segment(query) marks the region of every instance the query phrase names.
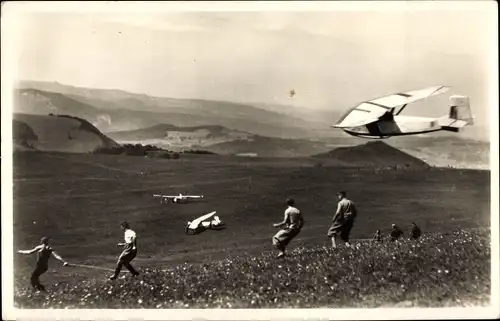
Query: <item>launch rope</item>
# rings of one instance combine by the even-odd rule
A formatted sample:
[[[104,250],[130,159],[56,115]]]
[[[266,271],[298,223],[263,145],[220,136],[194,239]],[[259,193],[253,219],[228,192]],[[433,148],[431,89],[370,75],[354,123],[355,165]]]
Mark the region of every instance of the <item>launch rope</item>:
[[[92,265],[88,265],[78,264],[71,263],[67,265],[71,267],[78,267],[89,268],[93,269],[104,270],[113,272],[115,270],[109,268],[96,266]]]

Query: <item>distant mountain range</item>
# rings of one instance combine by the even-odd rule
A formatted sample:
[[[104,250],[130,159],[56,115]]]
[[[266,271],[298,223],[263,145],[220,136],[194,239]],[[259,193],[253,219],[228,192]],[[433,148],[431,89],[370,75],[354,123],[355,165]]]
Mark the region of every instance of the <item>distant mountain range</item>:
[[[62,85],[57,83],[37,82],[28,81],[20,83],[17,93],[16,111],[27,113],[45,114],[49,112],[67,113],[87,119],[104,132],[138,129],[164,123],[174,124],[180,126],[220,125],[235,130],[240,130],[259,135],[283,138],[303,138],[334,137],[339,136],[337,132],[331,130],[327,124],[303,119],[250,105],[229,102],[194,99],[181,99],[153,97],[142,94],[135,94],[117,90],[89,89]]]
[[[324,153],[336,148],[364,144],[368,140],[352,137],[328,126],[340,117],[340,112],[325,110],[313,110],[285,105],[256,103],[245,104],[194,99],[182,99],[155,97],[118,90],[95,89],[74,87],[52,82],[38,82],[26,81],[21,83],[16,91],[14,109],[16,113],[43,115],[70,115],[86,120],[97,129],[119,143],[138,143],[151,144],[175,150],[192,149],[202,149],[223,154],[247,154],[272,157],[277,156],[289,157],[308,156]],[[394,137],[383,141],[388,144],[423,160],[432,165],[480,168],[489,168],[489,143],[462,138],[456,134],[446,134]],[[29,136],[29,129],[19,125],[24,131]]]

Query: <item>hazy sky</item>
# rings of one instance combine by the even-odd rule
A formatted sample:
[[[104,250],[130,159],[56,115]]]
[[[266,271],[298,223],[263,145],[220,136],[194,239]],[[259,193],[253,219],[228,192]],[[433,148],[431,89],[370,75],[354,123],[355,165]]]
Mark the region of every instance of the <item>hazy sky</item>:
[[[113,88],[159,96],[291,104],[308,108],[328,108],[343,110],[360,101],[391,93],[438,85],[453,85],[453,93],[469,95],[477,118],[474,131],[481,137],[488,134],[489,89],[492,73],[498,71],[490,65],[497,42],[493,42],[496,23],[496,6],[482,6],[478,3],[463,10],[415,10],[415,6],[407,5],[408,10],[380,10],[316,12],[255,12],[115,13],[26,13],[16,22],[17,75],[19,79],[54,81],[71,85],[102,88]],[[447,112],[446,106],[422,106],[415,114],[438,116]],[[291,99],[288,94],[292,88],[297,94]],[[439,104],[447,104],[447,94]]]

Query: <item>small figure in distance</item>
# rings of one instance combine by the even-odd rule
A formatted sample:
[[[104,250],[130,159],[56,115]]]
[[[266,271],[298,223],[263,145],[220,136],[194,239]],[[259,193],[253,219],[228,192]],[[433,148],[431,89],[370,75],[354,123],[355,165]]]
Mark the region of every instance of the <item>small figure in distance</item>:
[[[138,276],[139,274],[132,266],[130,263],[137,255],[137,238],[136,234],[130,227],[129,222],[122,222],[121,227],[124,232],[124,237],[125,243],[118,243],[118,246],[123,246],[124,250],[119,257],[116,268],[115,267],[115,272],[109,279],[114,280],[118,277],[123,265],[131,272],[133,276]]]
[[[413,223],[412,221],[412,225],[410,233],[410,238],[415,240],[419,238],[421,235],[421,230],[414,221]]]
[[[392,229],[390,233],[391,241],[395,241],[401,237],[403,237],[403,232],[396,224],[392,224]]]
[[[340,237],[349,248],[350,245],[349,240],[349,236],[355,220],[357,216],[357,211],[355,206],[353,202],[346,198],[346,191],[342,191],[337,193],[338,200],[339,200],[336,212],[332,220],[333,223],[327,233],[327,237],[331,238],[333,248],[336,248],[336,239],[338,234],[340,234]]]
[[[375,234],[374,235],[372,239],[372,241],[378,242],[382,242],[382,238],[380,229],[377,229]]]
[[[293,199],[287,199],[286,203],[289,207],[285,210],[284,217],[284,221],[272,225],[276,228],[285,227],[282,229],[273,236],[273,246],[277,248],[280,252],[277,257],[279,258],[284,257],[286,247],[290,242],[293,239],[299,234],[303,226],[304,222],[301,212],[295,207],[295,203]]]
[[[51,255],[60,261],[63,262],[63,266],[68,266],[68,263],[49,246],[49,237],[42,237],[40,242],[41,244],[30,250],[19,250],[18,253],[21,254],[26,254],[28,255],[37,252],[37,260],[35,269],[32,273],[30,280],[32,287],[36,290],[42,291],[46,291],[45,287],[40,283],[39,278],[44,273],[48,270],[48,261]]]

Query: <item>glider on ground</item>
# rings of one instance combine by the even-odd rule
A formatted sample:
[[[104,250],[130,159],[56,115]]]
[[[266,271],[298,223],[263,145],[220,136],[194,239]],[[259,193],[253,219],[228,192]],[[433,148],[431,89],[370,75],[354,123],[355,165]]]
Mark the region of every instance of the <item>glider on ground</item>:
[[[390,95],[363,102],[351,109],[332,127],[341,129],[350,135],[365,138],[387,138],[393,136],[413,135],[439,131],[448,131],[457,132],[462,128],[473,123],[473,118],[470,107],[469,97],[454,95],[449,97],[450,103],[449,114],[438,118],[407,116],[400,115],[407,105],[423,99],[441,94],[447,91],[451,87],[443,86],[438,86],[402,93],[397,93]]]
[[[198,234],[208,229],[219,230],[225,228],[225,223],[221,221],[219,217],[215,215],[216,211],[212,212],[204,215],[194,220],[187,223],[185,230],[186,234],[195,235],[193,234]]]
[[[157,194],[153,194],[153,197],[161,199],[161,203],[167,203],[170,201],[177,204],[185,204],[193,200],[201,200],[205,197],[202,195],[184,195],[180,194],[176,196]]]

